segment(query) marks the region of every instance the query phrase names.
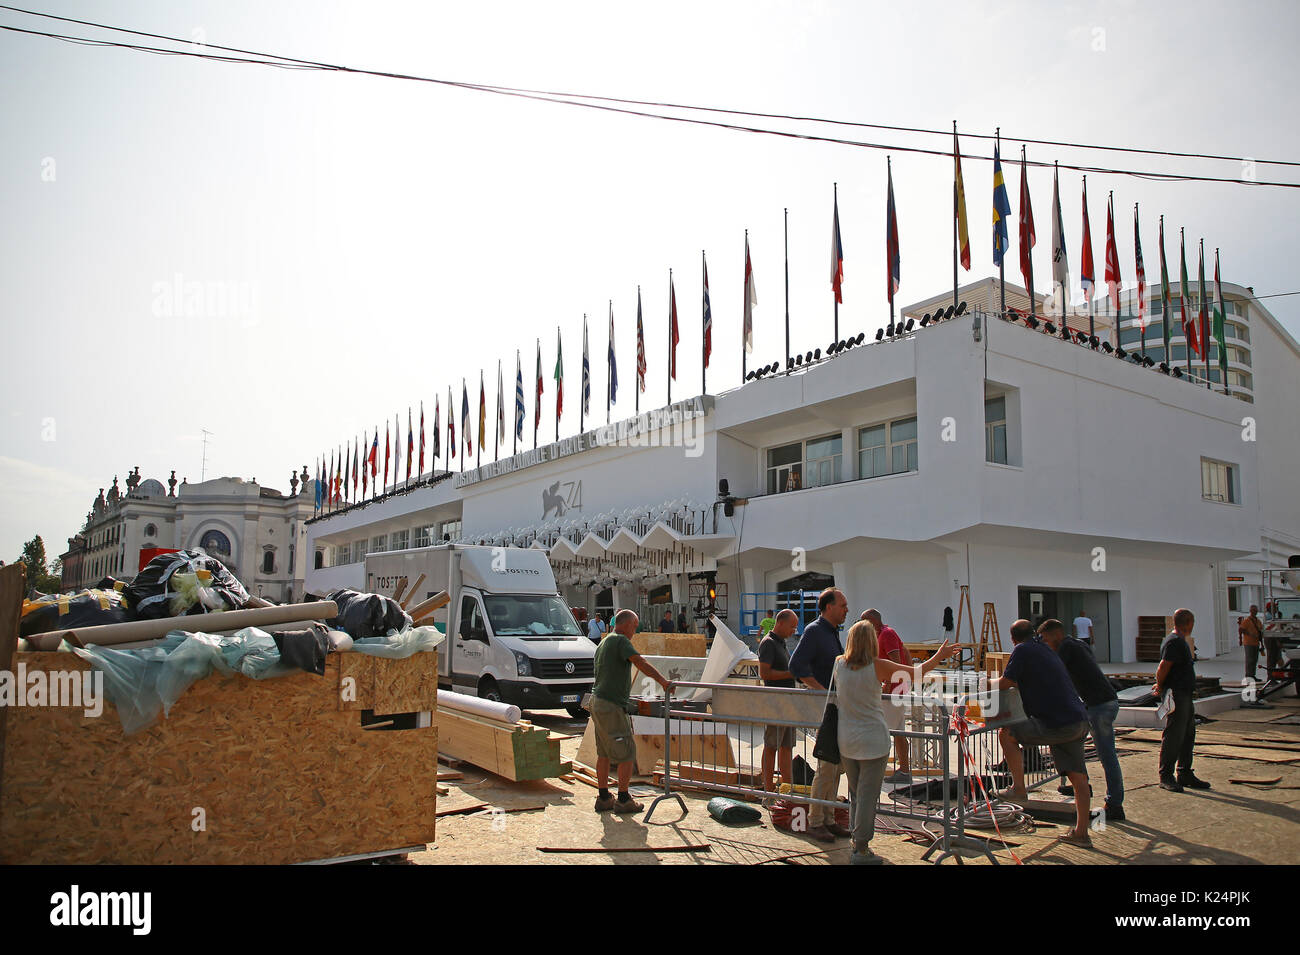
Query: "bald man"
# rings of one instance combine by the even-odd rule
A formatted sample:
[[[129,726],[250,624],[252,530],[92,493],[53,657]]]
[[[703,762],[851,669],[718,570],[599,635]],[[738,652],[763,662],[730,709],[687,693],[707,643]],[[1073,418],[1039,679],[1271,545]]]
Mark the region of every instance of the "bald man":
[[[758,649],[759,674],[764,686],[793,688],[797,685],[790,668],[786,641],[796,630],[799,618],[793,610],[785,609],[774,617],[772,629],[761,639]],[[768,725],[765,729],[762,763],[764,791],[774,791],[773,775],[778,753],[780,758],[781,779],[784,783],[793,784],[792,757],[794,729],[788,726]]]

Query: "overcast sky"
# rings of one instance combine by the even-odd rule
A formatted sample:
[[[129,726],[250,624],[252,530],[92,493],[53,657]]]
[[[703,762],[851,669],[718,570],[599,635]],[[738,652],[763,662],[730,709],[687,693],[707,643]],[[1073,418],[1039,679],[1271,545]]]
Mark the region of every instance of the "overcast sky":
[[[94,47],[0,32],[0,289],[5,338],[0,433],[0,558],[12,560],[32,534],[43,534],[52,559],[79,526],[96,491],[138,464],[143,477],[200,479],[203,429],[210,431],[206,476],[238,475],[287,492],[290,473],[347,439],[423,403],[431,427],[434,403],[468,379],[475,423],[479,369],[485,370],[493,419],[498,359],[504,363],[510,429],[516,348],[522,350],[530,448],[537,337],[546,377],[541,439],[554,438],[556,325],[563,331],[567,391],[561,434],[577,432],[583,313],[591,320],[592,414],[603,423],[608,306],[613,299],[620,384],[615,418],[633,413],[636,289],[642,287],[649,370],[643,409],[664,403],[668,272],[673,267],[682,332],[676,398],[700,393],[700,250],[707,250],[715,334],[710,393],[739,384],[744,230],[748,227],[759,297],[752,367],[783,357],[782,209],[788,207],[793,349],[824,348],[831,338],[830,241],[832,185],[837,180],[846,269],[841,332],[873,331],[887,322],[884,252],[885,152],[657,121],[438,86],[346,74],[290,71]],[[881,3],[764,1],[650,4],[498,2],[54,2],[36,9],[145,31],[347,65],[460,80],[928,128],[1004,134],[1004,157],[1019,157],[1019,137],[1297,161],[1295,3]],[[1197,239],[1222,250],[1223,278],[1268,294],[1296,289],[1297,190],[1089,175],[1094,255],[1102,268],[1106,193],[1114,189],[1122,274],[1133,281],[1132,203],[1140,202],[1148,280],[1158,280],[1157,220],[1165,214],[1175,274],[1178,227],[1186,227],[1193,275]],[[902,305],[951,286],[951,158],[892,154],[902,253]],[[1030,145],[1031,160],[1238,177],[1244,165]],[[964,162],[973,263],[963,282],[991,275],[991,162]],[[1051,171],[1031,169],[1040,292],[1050,272]],[[804,123],[805,131],[857,140],[950,149],[950,138]],[[1076,286],[1080,233],[1079,175],[1061,175],[1065,225]],[[125,37],[0,10],[0,24],[123,41]],[[1300,333],[1300,296],[1265,301],[1292,334]],[[1300,181],[1295,168],[1256,165],[1255,178]],[[1008,191],[1018,212],[1019,168],[1007,168]],[[991,156],[990,144],[970,137],[962,151]],[[1015,225],[1007,279],[1019,282]]]

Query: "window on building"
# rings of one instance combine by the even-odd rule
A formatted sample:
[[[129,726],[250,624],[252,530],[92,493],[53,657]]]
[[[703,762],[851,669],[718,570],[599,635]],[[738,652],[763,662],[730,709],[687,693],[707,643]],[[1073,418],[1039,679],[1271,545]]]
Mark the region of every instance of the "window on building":
[[[348,544],[342,544],[335,547],[334,566],[344,565],[352,562],[351,546]]]
[[[144,532],[145,536],[151,538],[157,536],[157,529],[156,524],[150,523],[146,525]]]
[[[891,469],[894,473],[918,470],[917,418],[913,417],[893,422],[889,425],[890,437]]]
[[[1253,376],[1248,373],[1234,371],[1230,371],[1228,377],[1229,385],[1253,390]]]
[[[407,549],[409,545],[409,530],[403,529],[392,533],[392,549],[394,551]]]
[[[797,442],[771,449],[767,453],[767,493],[771,494],[800,489],[803,485],[803,442]]]
[[[1210,459],[1202,458],[1202,499],[1226,503],[1239,503],[1238,470],[1236,465]]]
[[[314,555],[314,569],[322,569],[324,565],[324,553],[318,549]]]
[[[265,575],[274,573],[275,567],[275,554],[273,549],[267,549],[264,553],[262,564],[262,571]]]
[[[462,520],[453,520],[442,523],[440,539],[444,541],[455,541],[462,536]]]
[[[988,462],[1008,464],[1007,449],[1007,421],[1005,396],[994,397],[985,401],[986,458]]]
[[[887,424],[858,429],[859,478],[867,478],[879,476],[890,473],[888,466],[887,445]]]
[[[431,537],[433,529],[433,525],[422,525],[416,528],[414,546],[418,548],[430,546],[431,541]]]
[[[806,444],[805,487],[816,487],[839,483],[842,479],[842,435],[837,434],[810,440]]]
[[[388,535],[375,535],[371,540],[369,549],[367,553],[384,553],[388,548]]]

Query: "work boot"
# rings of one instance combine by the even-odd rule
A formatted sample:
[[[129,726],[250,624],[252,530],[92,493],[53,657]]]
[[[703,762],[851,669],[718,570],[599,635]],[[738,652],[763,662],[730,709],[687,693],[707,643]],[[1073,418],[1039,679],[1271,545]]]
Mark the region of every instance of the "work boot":
[[[1210,783],[1195,776],[1191,770],[1178,773],[1177,781],[1185,788],[1200,790],[1208,790],[1212,788]]]
[[[835,836],[825,824],[820,826],[809,828],[806,834],[810,837],[820,842],[827,843],[833,843],[835,840]]]
[[[619,799],[614,799],[613,812],[620,814],[630,814],[643,811],[644,805],[629,797],[627,800]]]
[[[837,823],[826,823],[825,828],[831,832],[835,836],[842,838],[847,838],[851,836],[851,830],[848,828]]]
[[[1161,789],[1177,793],[1184,793],[1184,788],[1178,780],[1172,777],[1161,777],[1159,785]]]
[[[606,797],[600,797],[599,795],[595,801],[595,811],[599,813],[614,810],[616,805],[616,799],[612,794]]]

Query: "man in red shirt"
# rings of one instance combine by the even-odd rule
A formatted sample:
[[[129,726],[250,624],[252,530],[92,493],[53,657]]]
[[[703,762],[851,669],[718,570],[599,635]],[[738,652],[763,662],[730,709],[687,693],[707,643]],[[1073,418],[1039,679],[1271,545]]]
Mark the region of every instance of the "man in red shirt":
[[[860,619],[871,623],[876,630],[879,656],[903,665],[911,665],[912,661],[897,632],[891,627],[884,624],[879,611],[873,608],[863,612]],[[885,778],[884,783],[911,784],[909,739],[905,736],[893,735],[894,749],[898,768],[893,774]],[[886,723],[890,730],[903,730],[908,714],[908,706],[886,699],[883,707]],[[896,680],[891,684],[882,684],[882,692],[887,695],[914,692],[920,688],[909,689],[904,680]]]

